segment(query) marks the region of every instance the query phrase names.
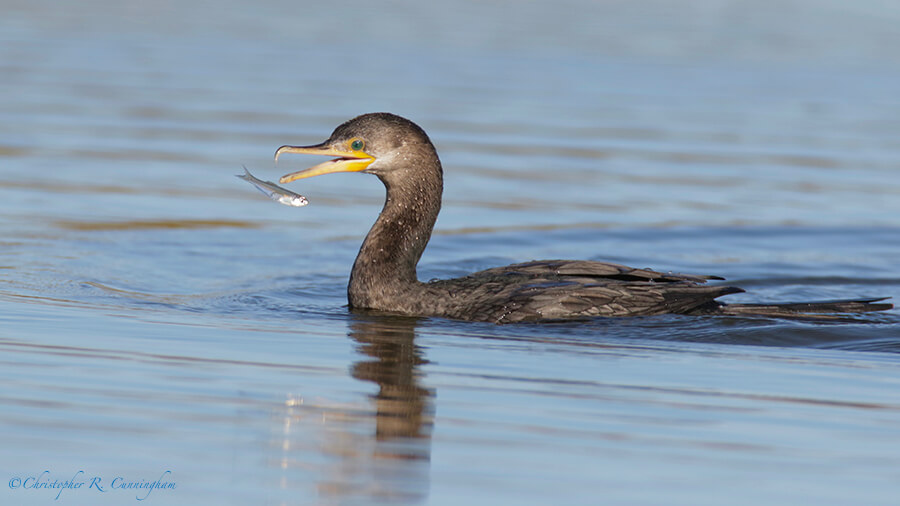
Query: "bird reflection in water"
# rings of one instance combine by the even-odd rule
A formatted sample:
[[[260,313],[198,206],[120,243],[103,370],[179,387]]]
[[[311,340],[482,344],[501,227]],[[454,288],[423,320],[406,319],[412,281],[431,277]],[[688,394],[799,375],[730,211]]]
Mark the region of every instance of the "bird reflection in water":
[[[351,325],[350,337],[358,343],[358,350],[373,359],[358,362],[353,365],[351,372],[355,379],[377,383],[379,390],[373,397],[376,407],[376,440],[389,441],[399,438],[413,438],[430,439],[433,416],[432,400],[434,392],[419,385],[419,366],[427,363],[421,348],[414,343],[416,318],[397,317],[365,320],[366,316],[359,316]],[[392,458],[428,459],[430,453],[426,447],[424,453],[412,452],[405,454],[383,455]]]
[[[429,491],[431,439],[434,410],[434,391],[421,386],[419,366],[428,363],[420,346],[414,343],[416,318],[370,316],[365,314],[354,314],[350,323],[349,336],[356,344],[357,350],[366,357],[350,366],[352,378],[377,384],[377,390],[370,396],[372,405],[364,407],[355,404],[351,406],[299,399],[289,410],[288,424],[296,427],[285,427],[285,450],[293,455],[291,467],[307,468],[317,476],[315,486],[320,496],[327,498],[386,501],[393,503],[419,503],[427,498]],[[298,438],[306,439],[311,431],[317,435],[316,454],[330,456],[321,465],[296,462],[298,448],[291,448]],[[305,425],[312,430],[297,430],[296,425]],[[320,428],[309,427],[308,423],[322,424]]]

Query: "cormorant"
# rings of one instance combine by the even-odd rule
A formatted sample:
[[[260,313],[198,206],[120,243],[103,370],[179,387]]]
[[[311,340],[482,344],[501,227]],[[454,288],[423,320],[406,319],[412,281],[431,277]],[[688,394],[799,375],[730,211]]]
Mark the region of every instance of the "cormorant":
[[[351,308],[368,309],[413,316],[437,316],[455,319],[501,323],[666,314],[764,315],[786,317],[809,316],[825,317],[835,313],[854,313],[892,309],[892,303],[877,303],[885,298],[785,304],[723,304],[715,298],[745,291],[735,286],[706,286],[705,281],[724,279],[713,276],[663,273],[604,262],[576,260],[553,260],[533,261],[485,270],[459,278],[420,283],[415,268],[430,238],[441,205],[443,168],[433,145],[424,130],[407,119],[388,113],[373,113],[360,116],[339,125],[325,142],[311,146],[282,146],[275,152],[275,160],[284,152],[333,156],[330,161],[281,177],[280,183],[336,172],[361,172],[376,175],[386,187],[385,206],[362,244],[349,279],[348,298]]]

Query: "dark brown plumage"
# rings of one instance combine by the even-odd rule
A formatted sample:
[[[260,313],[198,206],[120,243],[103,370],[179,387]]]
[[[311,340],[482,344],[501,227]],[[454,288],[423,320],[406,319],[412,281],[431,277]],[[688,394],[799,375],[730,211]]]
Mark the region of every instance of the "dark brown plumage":
[[[425,132],[411,121],[389,113],[374,113],[357,117],[337,127],[329,139],[322,144],[304,147],[281,146],[275,156],[288,152],[331,155],[337,158],[303,171],[283,176],[281,183],[332,172],[364,172],[376,175],[388,190],[384,207],[362,245],[350,275],[348,298],[351,307],[420,316],[437,316],[455,319],[501,323],[556,320],[605,316],[631,316],[673,313],[790,316],[807,316],[830,313],[879,311],[893,308],[891,304],[877,302],[884,299],[872,299],[772,305],[724,304],[714,300],[720,296],[745,291],[737,287],[705,285],[706,280],[722,280],[718,277],[668,274],[603,262],[558,260],[536,261],[485,270],[465,277],[424,283],[417,280],[416,266],[429,240],[441,206],[442,167],[435,149]]]

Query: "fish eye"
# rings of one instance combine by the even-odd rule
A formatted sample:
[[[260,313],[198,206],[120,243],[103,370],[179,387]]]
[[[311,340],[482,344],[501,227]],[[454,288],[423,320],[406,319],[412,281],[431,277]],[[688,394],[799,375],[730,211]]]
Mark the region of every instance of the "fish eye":
[[[365,143],[362,139],[356,138],[354,138],[350,143],[350,148],[354,151],[360,151],[365,147]]]

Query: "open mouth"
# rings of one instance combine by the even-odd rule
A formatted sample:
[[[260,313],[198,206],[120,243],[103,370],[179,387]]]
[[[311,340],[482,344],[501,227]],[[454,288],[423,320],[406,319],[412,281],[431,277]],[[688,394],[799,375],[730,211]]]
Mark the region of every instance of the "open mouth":
[[[279,181],[283,184],[299,179],[307,178],[329,173],[348,172],[359,172],[364,170],[375,161],[375,158],[363,152],[355,152],[335,148],[324,143],[313,146],[281,146],[275,153],[276,162],[282,153],[291,153],[333,156],[337,157],[309,168],[282,176]]]

